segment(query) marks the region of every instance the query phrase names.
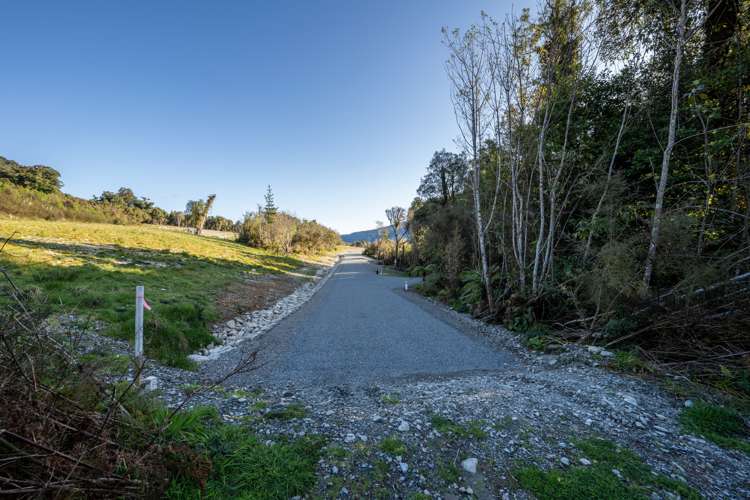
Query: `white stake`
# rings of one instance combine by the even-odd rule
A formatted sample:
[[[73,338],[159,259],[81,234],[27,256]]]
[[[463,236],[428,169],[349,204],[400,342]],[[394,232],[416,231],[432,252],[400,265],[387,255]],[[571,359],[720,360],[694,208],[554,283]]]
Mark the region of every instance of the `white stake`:
[[[404,282],[404,291],[408,291],[408,282]]]
[[[135,316],[135,348],[136,372],[138,375],[136,381],[138,382],[140,378],[140,372],[142,368],[143,360],[143,318],[144,296],[144,286],[137,286],[136,289]]]

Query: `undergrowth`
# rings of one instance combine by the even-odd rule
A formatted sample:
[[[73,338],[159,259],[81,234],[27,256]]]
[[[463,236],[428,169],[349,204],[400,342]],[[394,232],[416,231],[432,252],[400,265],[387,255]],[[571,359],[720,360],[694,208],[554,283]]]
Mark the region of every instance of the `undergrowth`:
[[[294,440],[279,437],[276,442],[267,444],[246,429],[227,424],[214,423],[202,424],[192,428],[187,434],[191,439],[191,443],[212,463],[212,470],[204,485],[187,476],[173,479],[166,493],[166,498],[179,499],[218,499],[223,498],[262,499],[284,499],[308,493],[316,484],[316,467],[325,443],[322,437],[310,436]]]
[[[592,464],[587,466],[582,465],[561,469],[544,470],[536,466],[526,466],[518,469],[513,473],[521,487],[532,493],[539,499],[576,500],[587,498],[598,498],[612,500],[644,500],[650,498],[653,493],[667,492],[685,499],[699,499],[701,495],[685,483],[662,475],[652,473],[649,467],[636,455],[632,452],[604,439],[591,438],[577,442],[576,447]]]
[[[680,423],[685,431],[702,436],[718,445],[726,448],[737,449],[750,454],[750,430],[741,415],[734,410],[726,407],[714,405],[699,401],[691,407],[684,409],[680,416]]]

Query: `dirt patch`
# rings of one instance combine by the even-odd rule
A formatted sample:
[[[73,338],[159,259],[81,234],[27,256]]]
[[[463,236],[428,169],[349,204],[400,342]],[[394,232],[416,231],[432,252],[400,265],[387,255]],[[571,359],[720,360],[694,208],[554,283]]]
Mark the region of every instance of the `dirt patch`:
[[[220,315],[220,323],[245,313],[267,308],[282,298],[290,294],[306,280],[301,276],[281,275],[268,275],[250,279],[241,280],[233,283],[223,290],[218,297],[216,303],[217,309]]]

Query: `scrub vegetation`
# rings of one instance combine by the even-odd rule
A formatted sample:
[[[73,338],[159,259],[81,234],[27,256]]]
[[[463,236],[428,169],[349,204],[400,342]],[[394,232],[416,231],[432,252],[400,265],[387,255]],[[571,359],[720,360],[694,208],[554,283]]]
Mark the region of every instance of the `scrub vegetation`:
[[[44,328],[44,316],[37,304],[40,297],[14,293],[12,303],[0,310],[1,340],[0,347],[0,418],[3,428],[0,438],[0,454],[4,464],[0,471],[3,493],[19,497],[96,498],[260,498],[284,499],[308,493],[316,483],[317,462],[325,441],[315,435],[299,439],[256,437],[251,429],[223,423],[214,407],[198,407],[188,410],[166,408],[154,394],[141,392],[135,383],[127,381],[108,383],[106,375],[122,371],[122,359],[94,353],[79,357],[71,346],[76,340],[68,333]]]

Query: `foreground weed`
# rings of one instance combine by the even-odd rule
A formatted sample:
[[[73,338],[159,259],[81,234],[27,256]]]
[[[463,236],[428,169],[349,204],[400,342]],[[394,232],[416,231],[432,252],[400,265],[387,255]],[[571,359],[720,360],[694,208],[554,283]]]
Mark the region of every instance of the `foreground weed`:
[[[636,353],[628,351],[617,351],[613,360],[610,366],[617,371],[642,374],[645,373],[652,373],[653,369],[641,358]]]
[[[480,420],[471,421],[465,426],[456,423],[449,418],[438,415],[433,415],[430,420],[433,428],[442,434],[460,438],[472,438],[481,440],[486,438],[487,434],[483,429],[484,422]]]
[[[93,352],[81,356],[80,361],[91,366],[96,370],[104,374],[109,375],[121,376],[127,374],[131,363],[130,357],[118,354],[108,354]]]
[[[400,403],[400,398],[398,394],[386,394],[381,397],[381,400],[384,404],[389,405],[395,405],[399,403]]]
[[[603,498],[615,500],[646,500],[654,493],[666,491],[687,499],[700,499],[700,495],[685,483],[660,475],[653,474],[648,466],[636,455],[632,452],[604,439],[587,439],[576,443],[576,447],[593,463],[588,466],[575,466],[565,469],[543,470],[535,466],[528,466],[517,469],[514,474],[520,485],[540,499],[575,500],[586,498]]]
[[[709,404],[699,401],[689,408],[684,409],[680,417],[680,423],[685,431],[702,436],[722,447],[737,449],[750,454],[750,432],[741,415],[729,408]]]
[[[447,484],[458,483],[461,475],[460,470],[455,464],[451,463],[439,463],[437,467],[437,472],[438,476]]]
[[[203,447],[212,464],[211,475],[203,487],[184,478],[174,479],[166,496],[173,499],[196,498],[215,498],[284,499],[294,496],[307,494],[316,484],[316,469],[324,442],[322,438],[313,436],[292,440],[283,439],[270,445],[264,443],[245,429],[237,426],[219,425],[204,438]]]
[[[399,439],[394,437],[387,437],[381,441],[380,445],[380,449],[384,452],[390,455],[395,456],[401,456],[405,454],[407,450],[405,443]]]
[[[306,417],[306,409],[301,404],[293,403],[282,408],[270,411],[265,414],[265,418],[270,419],[287,420],[300,419]]]

